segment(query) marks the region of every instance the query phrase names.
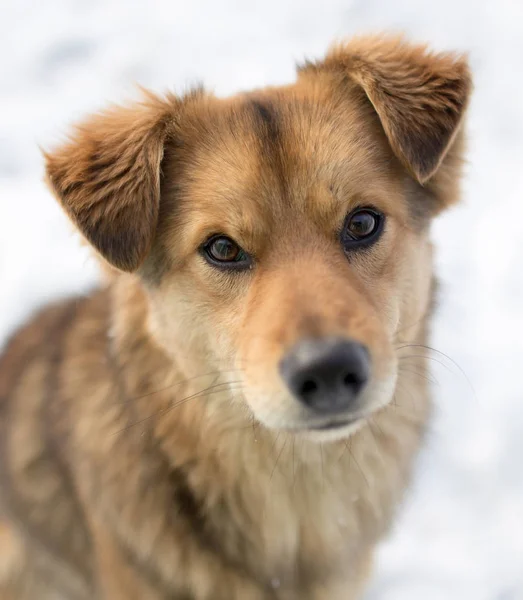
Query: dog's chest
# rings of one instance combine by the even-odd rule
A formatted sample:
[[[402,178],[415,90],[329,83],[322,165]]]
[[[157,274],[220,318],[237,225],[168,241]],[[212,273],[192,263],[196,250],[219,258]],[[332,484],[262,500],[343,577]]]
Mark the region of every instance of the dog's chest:
[[[345,445],[322,447],[318,444],[306,450],[291,447],[297,443],[289,438],[276,444],[268,459],[252,458],[242,471],[234,486],[225,491],[209,515],[210,530],[222,550],[230,559],[241,564],[258,579],[268,582],[274,587],[308,587],[317,581],[337,577],[340,573],[350,571],[350,564],[382,526],[383,516],[380,512],[380,495],[384,492],[379,485],[371,489],[370,483],[356,465],[350,448]]]
[[[170,454],[184,465],[186,490],[194,497],[193,507],[185,517],[191,522],[195,516],[193,531],[222,565],[245,575],[263,589],[281,589],[278,598],[286,590],[302,590],[300,598],[307,598],[320,582],[349,582],[362,559],[388,526],[409,472],[410,458],[419,441],[420,427],[416,419],[402,417],[400,412],[375,416],[373,428],[366,426],[346,440],[324,444],[314,443],[291,436],[257,432],[250,427],[206,428],[205,444],[201,435],[185,440],[180,432],[176,438],[184,441]],[[164,439],[175,439],[172,434]]]

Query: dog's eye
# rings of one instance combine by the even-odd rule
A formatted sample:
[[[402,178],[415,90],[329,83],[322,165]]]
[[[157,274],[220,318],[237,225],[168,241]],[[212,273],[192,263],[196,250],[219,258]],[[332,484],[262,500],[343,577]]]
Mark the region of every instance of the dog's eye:
[[[369,245],[376,241],[383,230],[384,216],[374,209],[368,208],[361,208],[353,211],[347,217],[342,231],[341,238],[343,246],[349,250],[355,248]]]
[[[251,267],[252,260],[250,256],[235,242],[229,237],[222,235],[214,235],[202,247],[203,254],[207,261],[215,266],[240,269]]]

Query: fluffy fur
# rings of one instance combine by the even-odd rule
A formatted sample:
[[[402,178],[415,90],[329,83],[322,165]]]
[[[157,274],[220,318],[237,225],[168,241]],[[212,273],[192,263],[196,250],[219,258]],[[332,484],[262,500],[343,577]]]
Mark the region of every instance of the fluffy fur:
[[[12,338],[0,363],[0,600],[93,599],[302,600],[358,598],[370,572],[374,546],[387,531],[409,479],[410,470],[431,411],[423,354],[433,295],[432,254],[428,231],[432,217],[458,199],[463,139],[461,124],[472,84],[465,59],[449,54],[434,54],[395,38],[359,38],[334,48],[323,61],[302,66],[295,84],[218,99],[200,90],[181,98],[146,95],[142,102],[96,115],[77,127],[68,143],[45,155],[49,185],[74,224],[98,254],[107,277],[107,285],[90,296],[49,307]],[[364,342],[372,359],[371,379],[360,399],[361,422],[330,434],[309,431],[310,416],[285,387],[277,366],[287,351],[300,340],[334,335]],[[346,257],[337,239],[346,215],[357,206],[374,206],[387,216],[385,232],[375,246]],[[241,273],[219,272],[202,259],[201,244],[214,233],[228,234],[255,257],[254,269]]]

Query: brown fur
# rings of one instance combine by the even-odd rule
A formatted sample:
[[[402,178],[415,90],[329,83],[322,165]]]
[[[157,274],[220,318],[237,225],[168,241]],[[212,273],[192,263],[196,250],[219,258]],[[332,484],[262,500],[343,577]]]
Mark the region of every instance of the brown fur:
[[[295,84],[219,99],[198,90],[182,99],[149,95],[131,108],[114,108],[83,123],[64,147],[46,154],[48,181],[65,211],[102,258],[108,285],[88,297],[47,308],[11,340],[0,363],[0,600],[41,600],[61,598],[263,600],[349,599],[358,597],[370,571],[374,546],[387,531],[405,486],[431,410],[422,354],[408,345],[425,343],[431,306],[433,256],[427,230],[432,217],[457,199],[463,141],[460,127],[471,86],[465,60],[386,38],[361,38],[335,48],[324,61],[304,66]],[[329,335],[358,339],[370,349],[373,375],[359,403],[364,423],[332,436],[296,431],[307,426],[309,416],[286,389],[277,367],[287,350],[302,339]],[[346,257],[340,246],[337,233],[351,209],[370,204],[387,214],[386,232],[373,248]],[[255,257],[254,269],[227,275],[208,266],[197,249],[213,233],[229,234]]]

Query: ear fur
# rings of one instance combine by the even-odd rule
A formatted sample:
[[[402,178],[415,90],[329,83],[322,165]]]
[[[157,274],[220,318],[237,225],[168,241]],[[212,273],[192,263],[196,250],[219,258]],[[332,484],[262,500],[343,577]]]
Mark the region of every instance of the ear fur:
[[[378,115],[393,152],[403,164],[420,183],[424,183],[432,177],[442,162],[458,131],[467,105],[472,86],[470,72],[465,58],[451,53],[430,53],[425,46],[412,45],[404,42],[402,38],[378,37],[361,37],[333,47],[323,62],[305,65],[300,72],[325,71],[337,73],[349,78],[363,89]]]
[[[115,107],[93,116],[77,126],[69,141],[53,152],[45,153],[47,181],[66,212],[85,237],[105,260],[122,271],[133,272],[140,266],[150,249],[158,222],[160,193],[160,170],[165,141],[174,122],[178,102],[172,95],[162,99],[148,93],[145,99],[128,107]]]

